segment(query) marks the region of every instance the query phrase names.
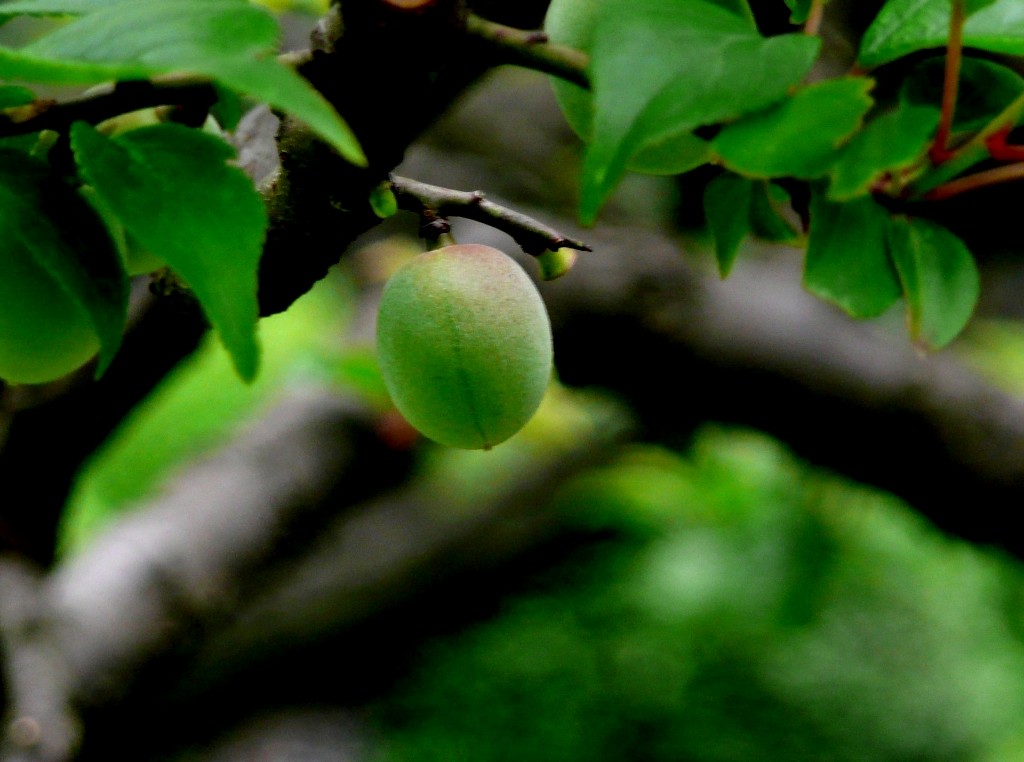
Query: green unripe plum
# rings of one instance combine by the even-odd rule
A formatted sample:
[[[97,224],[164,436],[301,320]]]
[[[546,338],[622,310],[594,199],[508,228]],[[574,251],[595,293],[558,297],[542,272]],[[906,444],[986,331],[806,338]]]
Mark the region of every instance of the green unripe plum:
[[[418,256],[393,274],[384,289],[378,315],[377,344],[382,376],[396,406],[410,424],[428,437],[447,446],[469,449],[488,449],[514,435],[535,414],[549,383],[552,367],[552,344],[550,323],[540,295],[525,271],[506,254],[489,246],[456,243]]]
[[[99,340],[88,313],[54,277],[34,260],[29,250],[16,239],[3,241],[0,247],[0,379],[12,383],[42,383],[61,377],[83,365],[99,351]]]

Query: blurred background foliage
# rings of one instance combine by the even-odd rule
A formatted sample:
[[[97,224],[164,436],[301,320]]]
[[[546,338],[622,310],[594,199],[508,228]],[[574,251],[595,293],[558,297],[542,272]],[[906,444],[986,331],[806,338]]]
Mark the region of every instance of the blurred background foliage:
[[[706,762],[825,760],[1024,761],[1024,579],[1016,562],[941,535],[895,498],[807,466],[766,435],[708,424],[681,450],[635,442],[611,463],[568,481],[549,501],[574,541],[558,562],[536,573],[502,601],[497,615],[454,633],[431,636],[408,674],[366,711],[377,738],[376,762],[687,760]],[[182,366],[131,416],[83,471],[63,530],[64,553],[72,553],[116,515],[142,502],[186,463],[219,446],[287,389],[311,383],[358,395],[379,412],[387,407],[368,342],[352,282],[339,272],[285,314],[262,321],[265,371],[251,387],[238,382],[215,341]],[[617,406],[595,394],[566,390],[555,383],[538,417],[523,433],[488,454],[423,446],[421,473],[457,505],[467,505],[544,454],[592,429]],[[1024,357],[1024,338],[1017,327],[980,322],[961,344],[961,351],[983,371],[1013,386]]]

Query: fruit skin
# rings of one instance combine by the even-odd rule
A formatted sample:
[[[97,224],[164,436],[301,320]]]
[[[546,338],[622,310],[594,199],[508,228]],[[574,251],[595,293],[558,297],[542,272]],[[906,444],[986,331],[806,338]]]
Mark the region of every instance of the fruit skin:
[[[54,277],[36,262],[27,248],[16,238],[5,240],[0,247],[0,373],[0,379],[12,383],[43,383],[63,376],[84,364],[99,351],[99,340],[88,313],[57,281]]]
[[[385,286],[378,314],[377,335],[378,356],[384,381],[397,408],[416,429],[441,444],[466,449],[488,449],[514,435],[535,414],[551,378],[552,346],[550,322],[538,291],[521,266],[502,252],[486,245],[456,244],[422,254],[398,270]]]

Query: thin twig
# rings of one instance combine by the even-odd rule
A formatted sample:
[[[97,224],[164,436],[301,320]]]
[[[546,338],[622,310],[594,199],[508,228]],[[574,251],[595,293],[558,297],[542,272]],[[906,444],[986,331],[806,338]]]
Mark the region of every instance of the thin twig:
[[[75,120],[95,124],[119,115],[142,109],[166,105],[209,108],[218,100],[217,92],[208,80],[194,79],[178,79],[164,82],[158,81],[120,83],[111,90],[58,103],[51,100],[38,100],[0,115],[0,138],[31,134],[43,130],[65,131]]]
[[[950,181],[933,189],[924,195],[925,199],[935,201],[947,199],[967,192],[1002,183],[1024,179],[1024,162],[1019,162],[984,171]]]
[[[813,0],[803,29],[804,34],[810,36],[816,36],[819,34],[822,21],[823,20],[825,0]]]
[[[949,30],[940,118],[937,132],[929,152],[930,159],[937,164],[950,158],[950,152],[948,148],[956,106],[961,63],[962,59],[963,31],[965,20],[964,0],[953,0]]]
[[[505,63],[514,64],[556,76],[585,88],[590,86],[587,72],[589,57],[581,51],[570,47],[550,42],[543,31],[518,29],[493,22],[472,14],[466,19],[466,33],[484,42],[500,54]]]
[[[480,191],[459,191],[416,181],[409,178],[394,176],[392,180],[392,188],[396,195],[400,208],[421,214],[426,210],[440,217],[457,217],[474,220],[491,226],[508,234],[530,255],[537,256],[547,250],[569,248],[581,251],[591,251],[590,247],[578,240],[566,236],[554,229],[524,214],[488,201]]]

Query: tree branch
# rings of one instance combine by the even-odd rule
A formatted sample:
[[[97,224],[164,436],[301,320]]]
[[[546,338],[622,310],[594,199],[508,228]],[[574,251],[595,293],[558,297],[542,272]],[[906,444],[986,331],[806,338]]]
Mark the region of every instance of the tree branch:
[[[574,48],[550,42],[545,32],[538,30],[521,30],[490,21],[471,13],[466,19],[466,31],[488,46],[495,53],[496,62],[516,65],[553,75],[588,89],[590,85],[588,73],[589,56]]]
[[[592,251],[587,245],[576,239],[569,237],[525,214],[489,201],[481,191],[463,192],[424,183],[404,177],[392,176],[391,184],[399,203],[400,208],[421,214],[427,210],[441,217],[459,217],[474,220],[491,226],[511,236],[526,253],[536,256],[547,250],[556,250],[563,247],[583,251]]]
[[[45,586],[41,571],[33,568],[23,561],[9,556],[0,556],[0,657],[3,663],[3,683],[6,689],[6,712],[3,736],[0,742],[0,759],[4,762],[69,762],[79,740],[79,719],[71,705],[71,674],[58,645],[44,592]]]

